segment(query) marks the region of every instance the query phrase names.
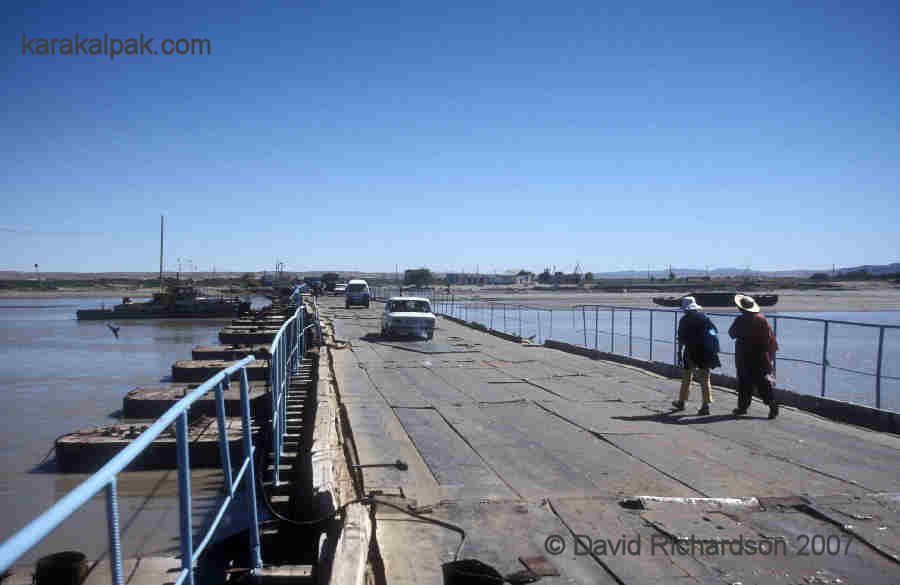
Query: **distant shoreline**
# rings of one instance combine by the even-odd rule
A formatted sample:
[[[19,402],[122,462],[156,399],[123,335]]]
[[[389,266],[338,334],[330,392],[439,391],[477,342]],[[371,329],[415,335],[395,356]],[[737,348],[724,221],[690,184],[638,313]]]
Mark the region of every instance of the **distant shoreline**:
[[[87,287],[70,288],[60,287],[56,289],[42,290],[0,290],[0,299],[50,299],[73,298],[92,298],[101,297],[118,298],[120,303],[122,297],[129,297],[135,300],[152,298],[154,294],[159,292],[159,287],[149,288],[129,289],[125,288],[119,289]],[[249,293],[230,293],[214,287],[200,287],[210,295],[241,296]]]
[[[773,307],[764,308],[764,312],[809,312],[900,311],[900,287],[881,283],[872,283],[849,288],[830,290],[781,290],[767,291],[779,294],[779,302]],[[560,308],[583,304],[594,304],[641,308],[666,309],[653,303],[652,298],[658,296],[671,296],[667,293],[639,292],[618,293],[566,290],[538,290],[530,289],[512,293],[507,287],[496,290],[472,287],[453,287],[452,292],[457,299],[476,302],[489,300],[504,303]],[[49,299],[106,297],[121,300],[125,295],[134,299],[151,298],[158,288],[77,288],[69,289],[62,287],[54,290],[39,291],[31,290],[0,290],[0,299]],[[205,290],[212,295],[238,296],[234,293],[229,293],[212,287]],[[708,307],[709,312],[729,311],[729,307]],[[672,296],[685,293],[671,293]]]

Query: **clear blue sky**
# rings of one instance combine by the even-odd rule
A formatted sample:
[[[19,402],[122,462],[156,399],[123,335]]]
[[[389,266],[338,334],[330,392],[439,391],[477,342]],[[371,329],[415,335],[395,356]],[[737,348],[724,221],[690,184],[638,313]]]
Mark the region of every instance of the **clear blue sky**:
[[[289,270],[342,269],[390,270],[424,265],[438,271],[557,267],[602,271],[665,266],[732,266],[771,269],[842,266],[900,261],[900,10],[895,2],[809,2],[797,9],[786,2],[626,3],[611,8],[598,2],[361,2],[211,3],[209,9],[145,2],[84,8],[72,3],[4,3],[0,23],[5,41],[0,188],[7,206],[0,222],[1,269],[56,271],[153,271],[158,265],[159,214],[167,215],[167,265],[182,257],[201,267],[240,271],[272,268],[279,258]],[[209,38],[212,55],[22,55],[22,38],[70,38],[154,36],[157,51],[164,38]]]

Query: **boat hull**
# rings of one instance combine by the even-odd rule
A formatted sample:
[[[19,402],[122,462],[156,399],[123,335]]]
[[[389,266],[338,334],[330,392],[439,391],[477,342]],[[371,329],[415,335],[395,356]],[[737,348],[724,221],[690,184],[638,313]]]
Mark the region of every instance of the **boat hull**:
[[[697,303],[703,307],[734,307],[734,296],[740,293],[734,292],[712,292],[710,293],[696,293],[685,295],[681,297],[656,297],[652,299],[655,304],[663,306],[681,308],[681,299],[685,296],[693,296]],[[765,295],[752,296],[758,305],[765,307],[774,306],[778,300],[778,294],[767,294]]]
[[[76,311],[76,319],[81,320],[110,320],[133,319],[169,319],[186,318],[190,319],[205,318],[224,318],[233,317],[239,315],[238,307],[212,311],[122,311],[107,309],[84,309]]]

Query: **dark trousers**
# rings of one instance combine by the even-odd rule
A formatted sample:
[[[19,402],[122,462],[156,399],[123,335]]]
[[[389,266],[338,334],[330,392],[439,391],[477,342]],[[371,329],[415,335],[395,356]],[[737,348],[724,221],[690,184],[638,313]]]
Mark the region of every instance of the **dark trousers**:
[[[738,382],[738,408],[744,410],[750,407],[754,387],[763,402],[768,405],[774,404],[774,398],[771,384],[766,376],[769,372],[764,355],[760,355],[741,352],[736,353],[736,366]]]

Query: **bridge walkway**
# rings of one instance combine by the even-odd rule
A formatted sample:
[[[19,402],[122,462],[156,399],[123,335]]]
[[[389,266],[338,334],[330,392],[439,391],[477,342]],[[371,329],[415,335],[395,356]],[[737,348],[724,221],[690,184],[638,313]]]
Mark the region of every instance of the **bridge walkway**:
[[[696,416],[700,388],[694,388],[687,412],[671,412],[680,383],[635,368],[507,341],[441,318],[433,343],[380,338],[380,303],[368,309],[345,309],[339,299],[323,299],[320,315],[333,325],[335,338],[347,342],[331,349],[341,399],[358,461],[364,464],[404,460],[408,471],[378,466],[360,470],[364,491],[462,527],[467,535],[460,558],[475,558],[506,574],[522,570],[530,558],[543,557],[544,583],[873,583],[895,584],[900,581],[900,438],[837,423],[786,407],[775,421],[766,419],[767,408],[755,401],[748,417],[734,418],[735,393],[714,387],[711,416]],[[381,506],[375,514],[376,568],[390,584],[442,583],[441,564],[453,560],[460,535]],[[773,554],[748,554],[747,541],[782,539]],[[675,542],[727,543],[701,552],[672,547]]]

